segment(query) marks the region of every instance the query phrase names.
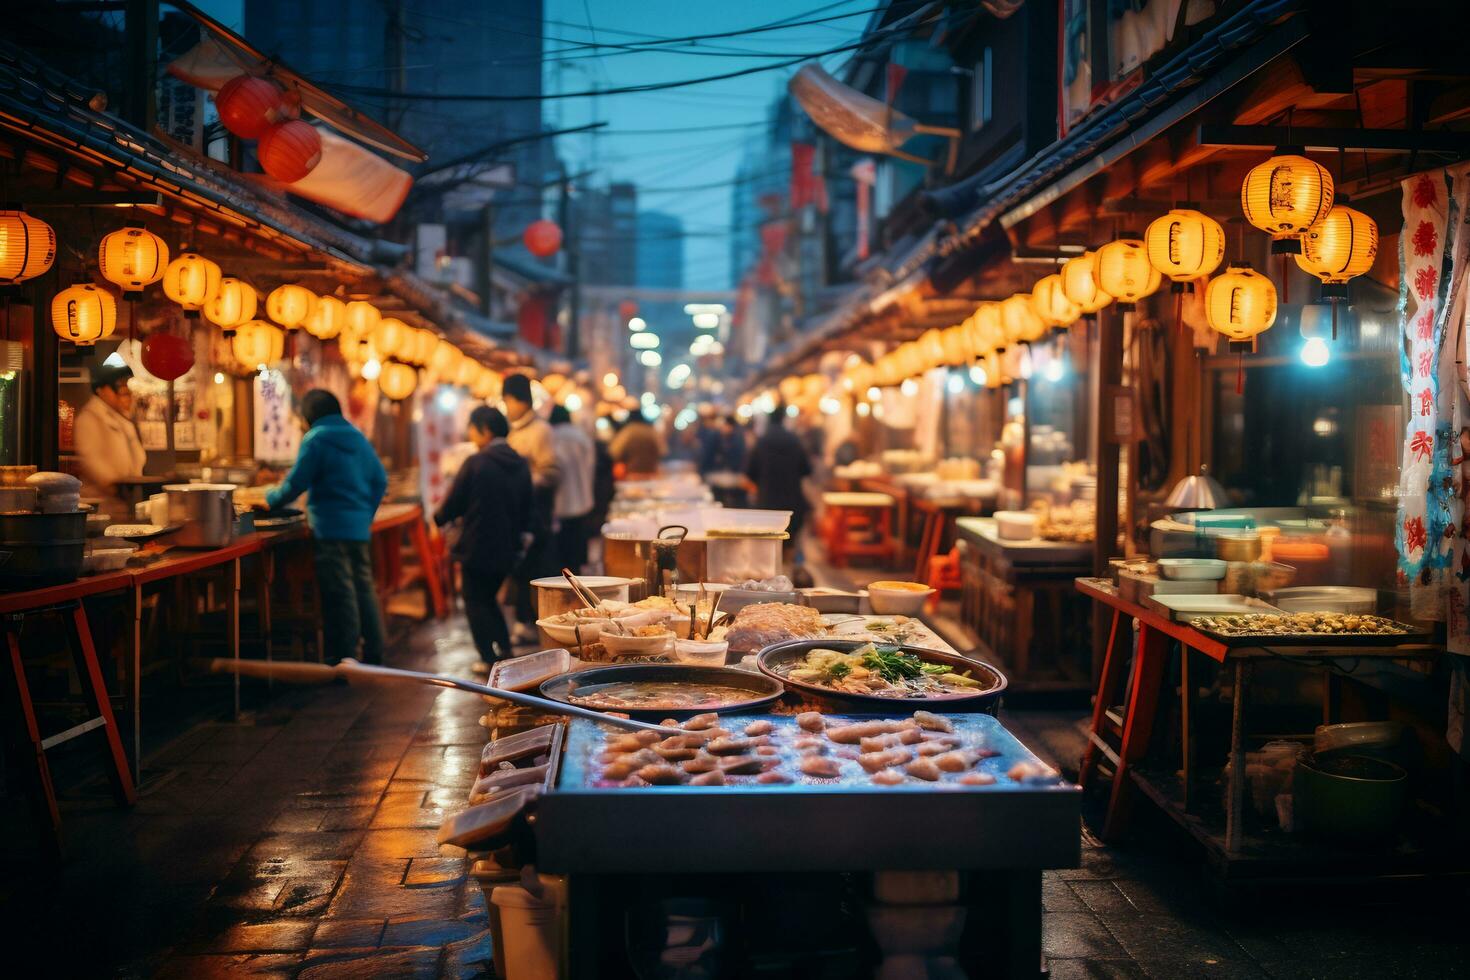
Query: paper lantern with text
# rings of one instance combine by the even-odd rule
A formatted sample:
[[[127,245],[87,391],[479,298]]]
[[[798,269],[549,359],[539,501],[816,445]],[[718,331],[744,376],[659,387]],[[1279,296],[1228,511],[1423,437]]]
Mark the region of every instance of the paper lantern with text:
[[[89,346],[113,333],[116,322],[116,302],[111,293],[93,284],[75,284],[58,293],[53,299],[51,306],[52,327],[58,336],[79,346]]]
[[[383,394],[394,401],[401,401],[413,394],[418,382],[417,371],[413,366],[397,361],[388,361],[383,364],[378,380],[379,387]]]
[[[220,267],[212,261],[195,252],[184,252],[169,263],[163,278],[162,287],[166,296],[182,308],[187,318],[198,319],[200,309],[217,294],[222,278]]]
[[[54,231],[48,223],[13,206],[0,207],[0,286],[13,286],[43,274],[51,268],[55,258],[56,240]]]
[[[1193,281],[1213,273],[1219,266],[1224,254],[1224,230],[1216,220],[1196,210],[1187,208],[1175,208],[1149,224],[1144,239],[1148,258],[1153,267],[1170,279],[1172,292],[1193,292]]]
[[[1067,328],[1081,316],[1081,308],[1065,295],[1061,276],[1058,272],[1039,279],[1033,287],[1032,294],[1033,306],[1037,314],[1049,328]]]
[[[239,325],[254,319],[258,302],[256,292],[250,284],[234,277],[226,276],[221,279],[216,295],[204,304],[203,311],[206,318],[221,328],[226,337],[232,337]]]
[[[413,339],[413,328],[395,317],[382,317],[372,334],[373,347],[381,355],[387,357],[400,357]]]
[[[262,138],[271,127],[287,119],[289,111],[283,90],[270,80],[242,74],[229,80],[220,88],[215,97],[216,108],[222,125],[231,133],[243,139],[257,140]]]
[[[99,244],[98,263],[103,278],[122,289],[126,298],[131,298],[130,294],[140,293],[143,288],[161,279],[169,263],[169,249],[161,238],[139,225],[129,225],[103,237]]]
[[[558,251],[562,243],[562,232],[557,224],[547,219],[540,219],[528,225],[523,234],[524,245],[531,254],[543,258],[551,256]],[[625,320],[637,313],[636,303],[632,312],[624,315]]]
[[[256,151],[262,168],[268,175],[283,183],[293,183],[307,177],[321,160],[322,144],[320,135],[312,125],[300,120],[290,120],[270,127],[260,139]]]
[[[1242,263],[1228,268],[1225,273],[1211,279],[1206,289],[1205,298],[1206,317],[1210,327],[1235,342],[1249,341],[1272,326],[1277,315],[1277,295],[1275,286],[1269,278]]]
[[[1301,250],[1300,236],[1325,216],[1333,204],[1334,184],[1331,174],[1313,161],[1296,153],[1279,152],[1249,171],[1242,185],[1241,198],[1244,216],[1250,224],[1272,235],[1272,254],[1299,254]]]
[[[1157,291],[1162,282],[1162,275],[1149,261],[1143,240],[1133,236],[1126,236],[1099,248],[1097,255],[1097,272],[1098,284],[1103,291],[1112,296],[1122,310],[1132,310],[1139,300]]]
[[[284,353],[284,334],[282,330],[269,322],[253,319],[239,325],[231,341],[231,349],[236,361],[250,369],[280,361]]]
[[[1018,293],[1001,302],[1001,314],[1008,345],[1019,343],[1029,343],[1039,339],[1044,335],[1047,327],[1036,311],[1030,294]]]
[[[164,381],[173,381],[188,373],[195,363],[193,347],[188,338],[171,333],[166,330],[155,330],[142,343],[140,359],[143,366],[152,375]]]
[[[271,291],[266,300],[266,311],[269,318],[278,325],[289,330],[302,327],[317,306],[317,298],[308,288],[294,284],[285,284]]]
[[[1304,271],[1322,281],[1321,299],[1334,303],[1348,299],[1347,281],[1372,269],[1378,250],[1378,227],[1368,215],[1346,205],[1344,196],[1339,196],[1338,201],[1320,221],[1310,227],[1301,237],[1302,253],[1295,256],[1296,264]]]
[[[317,296],[312,310],[303,322],[303,328],[313,336],[320,340],[329,340],[334,338],[340,333],[345,317],[345,304],[335,297],[328,295]]]
[[[1078,306],[1084,315],[1093,315],[1113,301],[1113,297],[1101,288],[1097,276],[1097,252],[1087,251],[1081,255],[1067,261],[1061,271],[1063,288],[1067,297]]]

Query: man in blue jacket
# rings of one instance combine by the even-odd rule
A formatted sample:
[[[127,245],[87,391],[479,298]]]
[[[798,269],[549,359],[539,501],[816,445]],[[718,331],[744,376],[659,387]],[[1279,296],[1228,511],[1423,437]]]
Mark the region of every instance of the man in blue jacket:
[[[384,632],[377,601],[369,544],[372,521],[387,488],[387,474],[367,438],[342,416],[339,400],[325,389],[312,389],[301,399],[300,412],[309,429],[301,443],[297,459],[284,481],[265,497],[270,509],[283,507],[308,492],[307,509],[314,540],[316,572],[321,599],[326,656],[332,662],[359,656],[364,663],[382,663]]]
[[[463,463],[433,520],[441,527],[457,520],[461,522],[460,533],[451,552],[462,568],[462,592],[468,625],[484,666],[512,655],[511,637],[497,596],[506,577],[520,562],[531,527],[534,504],[531,473],[527,462],[506,442],[511,428],[503,412],[483,404],[471,411],[467,435],[478,451]]]

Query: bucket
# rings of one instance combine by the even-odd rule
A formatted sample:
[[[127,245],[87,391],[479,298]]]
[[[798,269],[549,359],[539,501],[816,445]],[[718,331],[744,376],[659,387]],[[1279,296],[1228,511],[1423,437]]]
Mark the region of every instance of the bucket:
[[[550,896],[546,898],[538,897],[520,885],[499,885],[491,893],[491,899],[497,910],[504,949],[505,980],[555,980],[559,975],[559,915],[557,906]]]

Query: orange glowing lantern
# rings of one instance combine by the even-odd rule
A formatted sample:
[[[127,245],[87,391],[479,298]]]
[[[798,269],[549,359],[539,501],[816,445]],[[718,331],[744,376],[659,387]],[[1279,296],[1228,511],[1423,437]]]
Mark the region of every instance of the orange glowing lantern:
[[[1248,222],[1255,227],[1272,235],[1272,254],[1300,254],[1302,234],[1326,215],[1333,203],[1334,181],[1327,170],[1309,159],[1296,153],[1279,152],[1250,171],[1243,182],[1241,194],[1242,210]]]
[[[54,261],[56,244],[55,231],[44,221],[14,207],[0,208],[0,286],[14,286],[49,271]]]
[[[99,245],[98,263],[103,278],[122,289],[126,298],[131,298],[145,287],[161,279],[169,262],[169,249],[161,238],[139,225],[129,225],[103,237]]]
[[[163,280],[162,287],[166,296],[182,308],[186,317],[192,319],[198,318],[200,309],[217,294],[222,278],[220,267],[212,261],[194,252],[184,252],[168,264]]]
[[[302,286],[294,284],[286,284],[275,288],[266,298],[266,312],[270,319],[280,326],[289,330],[302,327],[313,312],[317,304],[317,298],[311,291]]]
[[[320,340],[329,340],[338,336],[346,319],[345,304],[334,296],[322,295],[316,297],[314,308],[303,322],[303,328],[313,336]]]
[[[89,346],[113,333],[116,321],[116,302],[109,292],[93,284],[75,284],[58,293],[53,299],[51,306],[52,327],[58,336],[79,346]]]
[[[1064,263],[1061,273],[1064,293],[1071,301],[1076,304],[1084,315],[1093,315],[1113,301],[1113,297],[1101,288],[1097,276],[1097,252],[1088,251]]]
[[[231,341],[231,351],[237,362],[249,368],[261,367],[280,360],[284,353],[284,331],[267,321],[251,319],[238,326]]]
[[[251,285],[234,277],[226,276],[221,279],[216,295],[204,304],[203,311],[206,318],[221,328],[226,337],[232,337],[239,325],[254,319],[258,301],[256,292]]]
[[[1162,275],[1149,261],[1147,251],[1143,241],[1135,236],[1127,235],[1120,239],[1103,246],[1097,253],[1097,283],[1103,291],[1114,297],[1122,310],[1132,310],[1139,300],[1157,291],[1162,282]]]
[[[1037,314],[1049,328],[1067,328],[1081,316],[1081,308],[1066,295],[1060,273],[1055,273],[1044,277],[1033,286],[1032,294],[1033,306]]]
[[[1194,209],[1176,207],[1151,223],[1145,232],[1145,243],[1148,259],[1154,268],[1171,280],[1171,292],[1193,292],[1193,280],[1208,276],[1218,268],[1224,253],[1224,230],[1214,219]]]
[[[395,401],[401,401],[411,396],[417,387],[418,377],[416,369],[411,365],[397,361],[386,361],[382,366],[378,379],[379,388],[385,396]]]

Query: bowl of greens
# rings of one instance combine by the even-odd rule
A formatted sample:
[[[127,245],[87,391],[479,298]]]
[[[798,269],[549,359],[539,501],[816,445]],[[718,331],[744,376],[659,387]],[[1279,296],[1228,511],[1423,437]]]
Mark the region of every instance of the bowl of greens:
[[[909,710],[916,704],[939,704],[950,710],[994,712],[1007,685],[1005,676],[988,664],[955,654],[896,644],[888,645],[866,641],[829,638],[784,641],[762,649],[757,659],[759,670],[792,688],[827,699]]]

